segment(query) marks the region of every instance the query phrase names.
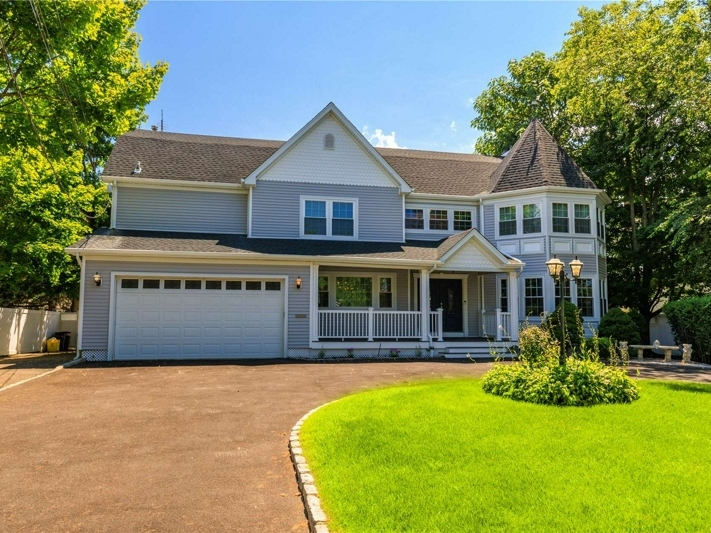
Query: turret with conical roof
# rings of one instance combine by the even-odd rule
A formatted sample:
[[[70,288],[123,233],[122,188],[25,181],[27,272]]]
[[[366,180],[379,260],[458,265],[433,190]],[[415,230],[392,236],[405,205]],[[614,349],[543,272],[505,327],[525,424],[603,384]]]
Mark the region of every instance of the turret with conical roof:
[[[493,193],[548,186],[556,186],[591,189],[596,189],[596,185],[591,180],[565,151],[545,128],[538,119],[534,119],[529,125],[490,177],[489,192]]]

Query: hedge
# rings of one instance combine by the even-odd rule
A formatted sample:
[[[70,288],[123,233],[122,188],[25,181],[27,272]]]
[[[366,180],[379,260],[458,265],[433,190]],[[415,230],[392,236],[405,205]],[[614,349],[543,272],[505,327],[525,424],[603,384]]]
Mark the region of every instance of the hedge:
[[[677,301],[670,301],[664,306],[663,310],[672,328],[676,343],[681,344],[692,344],[693,349],[692,360],[711,363],[711,296],[685,298]]]

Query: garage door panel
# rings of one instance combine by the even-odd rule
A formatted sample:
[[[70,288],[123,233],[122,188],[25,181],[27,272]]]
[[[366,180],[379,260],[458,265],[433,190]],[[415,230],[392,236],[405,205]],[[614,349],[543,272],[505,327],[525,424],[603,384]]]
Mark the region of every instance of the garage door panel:
[[[145,359],[273,357],[282,357],[284,334],[284,290],[267,291],[265,281],[260,282],[260,290],[246,290],[246,280],[242,280],[241,290],[227,290],[223,279],[220,289],[207,289],[204,280],[200,289],[185,289],[185,280],[179,289],[165,289],[162,281],[159,289],[123,288],[118,283],[115,314],[115,327],[114,358],[119,359]],[[153,275],[150,279],[158,279],[160,275]]]

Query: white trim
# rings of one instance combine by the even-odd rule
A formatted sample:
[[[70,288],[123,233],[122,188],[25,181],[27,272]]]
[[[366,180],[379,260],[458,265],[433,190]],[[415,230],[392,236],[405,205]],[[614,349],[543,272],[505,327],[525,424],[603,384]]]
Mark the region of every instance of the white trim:
[[[85,279],[86,271],[84,258],[77,255],[80,261],[80,281],[79,302],[79,306],[77,322],[77,354],[81,354],[83,335],[83,318],[85,307]]]
[[[318,306],[318,297],[319,287],[318,283],[320,274],[319,273],[319,265],[311,262],[310,269],[310,330],[309,334],[310,338],[310,342],[318,341],[318,329],[319,325]]]
[[[248,190],[247,214],[247,235],[250,239],[252,236],[252,225],[253,203],[253,189],[251,186]]]
[[[182,180],[117,176],[102,175],[101,180],[106,183],[118,183],[133,187],[161,188],[174,189],[215,189],[224,192],[229,192],[246,194],[245,187],[240,183],[208,182],[194,180]]]
[[[284,284],[284,311],[283,315],[284,323],[282,354],[281,358],[286,358],[288,353],[288,321],[289,317],[288,298],[290,287],[290,275],[256,274],[212,274],[184,272],[177,273],[163,272],[139,272],[111,271],[111,277],[109,319],[108,352],[107,361],[115,361],[115,315],[116,295],[118,288],[117,279],[126,277],[133,278],[141,278],[146,277],[164,279],[186,278],[211,279],[270,280],[282,280]]]
[[[111,230],[116,227],[116,222],[118,206],[118,185],[116,180],[112,181],[111,200],[110,225]]]
[[[446,269],[446,262],[461,248],[472,239],[479,244],[478,248],[495,263],[499,263],[500,268],[504,270],[508,270],[521,267],[526,264],[517,259],[515,263],[510,263],[508,257],[501,252],[476,229],[472,229],[467,236],[463,238],[441,257],[439,261],[443,264],[443,268]]]
[[[442,194],[420,193],[413,191],[408,197],[409,199],[416,200],[423,200],[442,201],[444,202],[449,201],[472,202],[477,205],[481,202],[481,198],[476,196],[448,195]]]
[[[300,238],[321,240],[325,239],[330,240],[358,240],[358,232],[359,218],[358,214],[359,208],[358,198],[347,198],[323,196],[300,195],[300,209],[299,230]],[[304,233],[305,201],[325,202],[326,226],[326,235],[308,235]],[[340,235],[332,236],[333,206],[334,201],[336,203],[349,203],[353,204],[353,229],[354,233],[352,236]]]
[[[402,201],[402,242],[406,242],[406,236],[405,217],[406,208],[405,199],[405,195],[401,193]]]
[[[385,172],[399,188],[400,192],[407,193],[413,192],[411,188],[385,160],[332,102],[331,102],[314,117],[255,170],[244,180],[245,185],[255,185],[258,178],[279,159],[301,140],[304,136],[326,117],[332,115],[364,150]]]
[[[505,198],[521,196],[529,196],[534,194],[549,193],[561,193],[577,195],[594,195],[602,199],[604,205],[610,205],[612,201],[605,191],[601,189],[589,189],[572,187],[554,186],[545,186],[517,190],[482,194],[475,197],[484,202],[500,198]]]
[[[519,277],[520,291],[521,296],[519,299],[519,316],[526,320],[539,320],[541,315],[534,315],[528,316],[526,313],[526,309],[525,298],[526,300],[525,281],[528,279],[542,279],[542,286],[541,286],[543,302],[543,313],[549,313],[548,303],[550,302],[549,296],[547,293],[547,287],[549,286],[545,278],[552,279],[548,274],[542,275],[531,274],[529,275],[522,275]],[[553,293],[553,301],[555,301],[555,297]]]
[[[531,238],[542,237],[546,232],[545,216],[546,212],[546,203],[544,197],[528,197],[510,201],[498,203],[494,203],[494,214],[495,240],[505,239],[524,238],[524,239]],[[537,205],[539,210],[539,216],[541,229],[538,232],[524,233],[523,229],[523,207],[529,205]],[[504,235],[500,235],[500,209],[514,206],[515,210],[516,233]]]

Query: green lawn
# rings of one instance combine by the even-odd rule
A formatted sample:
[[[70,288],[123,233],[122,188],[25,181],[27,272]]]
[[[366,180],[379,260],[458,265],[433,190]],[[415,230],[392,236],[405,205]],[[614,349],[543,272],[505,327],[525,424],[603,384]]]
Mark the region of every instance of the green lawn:
[[[305,422],[301,435],[302,447],[313,473],[333,532],[357,532],[578,531],[710,531],[711,518],[711,386],[659,381],[639,381],[641,399],[630,405],[597,406],[590,408],[561,408],[520,403],[483,393],[478,380],[460,380],[417,383],[370,391],[347,397],[320,409]]]

